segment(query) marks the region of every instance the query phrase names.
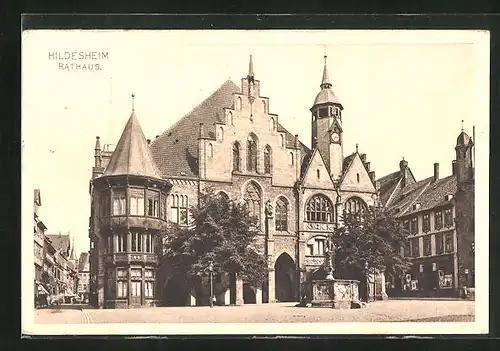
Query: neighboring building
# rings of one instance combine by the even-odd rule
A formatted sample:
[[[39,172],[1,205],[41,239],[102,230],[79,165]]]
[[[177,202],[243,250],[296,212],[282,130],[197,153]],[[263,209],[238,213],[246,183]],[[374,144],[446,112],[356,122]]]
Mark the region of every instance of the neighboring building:
[[[252,215],[258,217],[260,230],[259,240],[268,259],[270,272],[268,280],[260,287],[251,287],[234,275],[219,279],[229,279],[229,290],[217,297],[220,304],[298,301],[300,283],[312,277],[323,266],[328,248],[327,237],[341,224],[339,215],[346,211],[356,211],[378,203],[375,175],[365,155],[356,151],[344,157],[342,117],[343,107],[332,90],[325,59],[320,89],[309,112],[303,111],[311,120],[312,140],[310,149],[283,127],[277,114],[271,113],[269,98],[261,95],[260,81],[255,78],[251,57],[247,76],[238,85],[228,80],[198,106],[151,142],[143,135],[134,108],[115,150],[106,145],[101,149],[99,136],[95,145],[95,159],[90,186],[91,201],[90,238],[91,304],[98,307],[139,306],[155,304],[207,304],[207,288],[192,292],[165,261],[161,269],[156,270],[158,248],[157,235],[169,221],[184,225],[189,223],[189,207],[197,203],[200,191],[211,186],[223,196],[246,203]],[[385,283],[379,294],[385,295]]]
[[[89,256],[89,252],[82,252],[80,256],[78,264],[78,277],[79,275],[77,294],[85,300],[89,298],[90,286],[90,269]]]
[[[42,280],[42,273],[44,269],[44,250],[45,230],[47,229],[40,217],[41,197],[40,190],[35,188],[34,193],[34,291],[35,297],[38,293],[38,291],[46,291],[46,287],[43,287]]]
[[[70,236],[59,233],[54,235],[46,235],[47,241],[47,251],[46,258],[48,262],[47,266],[50,271],[53,278],[53,287],[52,294],[70,296],[76,295],[78,280],[77,267],[77,261],[74,249],[70,243]]]
[[[414,263],[412,269],[403,277],[389,277],[389,294],[416,296],[458,296],[463,286],[474,287],[474,188],[473,141],[463,130],[457,139],[456,149],[456,159],[452,163],[452,175],[440,179],[439,164],[435,163],[433,176],[417,182],[408,166],[408,162],[403,159],[400,163],[400,170],[380,179],[380,199],[387,208],[394,210],[410,233],[409,246],[404,254],[412,258]]]

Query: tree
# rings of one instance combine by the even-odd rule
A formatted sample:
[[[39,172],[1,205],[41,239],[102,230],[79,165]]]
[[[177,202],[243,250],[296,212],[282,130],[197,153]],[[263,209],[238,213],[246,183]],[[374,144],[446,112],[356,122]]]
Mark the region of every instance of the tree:
[[[403,227],[401,222],[395,217],[393,213],[377,207],[370,207],[358,213],[346,213],[343,217],[343,226],[335,231],[332,237],[332,241],[335,246],[335,259],[336,271],[344,278],[360,277],[367,267],[388,273],[395,276],[401,275],[410,268],[411,262],[409,258],[403,256],[400,252],[400,247],[408,247],[408,231]]]
[[[176,271],[182,274],[191,285],[200,281],[202,276],[208,275],[209,262],[213,262],[214,274],[229,273],[235,273],[244,281],[252,286],[260,286],[267,277],[267,261],[263,252],[258,246],[256,224],[255,219],[251,217],[244,205],[231,201],[227,197],[216,195],[210,187],[200,194],[198,204],[189,210],[193,221],[191,226],[185,227],[171,224],[165,233],[163,240],[163,259],[167,259]]]

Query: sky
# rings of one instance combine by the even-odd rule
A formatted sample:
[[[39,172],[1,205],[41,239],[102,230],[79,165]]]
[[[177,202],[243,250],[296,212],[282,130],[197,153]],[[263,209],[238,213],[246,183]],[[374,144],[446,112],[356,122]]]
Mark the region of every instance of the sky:
[[[279,115],[280,123],[310,147],[311,129],[310,108],[320,88],[325,52],[328,57],[328,68],[333,90],[343,106],[344,155],[353,153],[357,142],[379,178],[398,169],[399,162],[404,156],[417,180],[432,176],[434,162],[440,163],[440,177],[450,175],[456,139],[462,128],[471,136],[475,125],[476,158],[486,157],[476,168],[487,167],[489,127],[489,37],[487,32],[467,31],[213,31],[29,31],[23,33],[22,50],[22,175],[23,209],[32,206],[33,188],[41,189],[42,206],[40,214],[49,234],[70,233],[78,253],[88,250],[88,225],[90,213],[89,181],[93,164],[95,137],[100,135],[102,144],[116,144],[131,113],[131,94],[135,93],[135,110],[147,139],[153,139],[200,103],[229,78],[238,84],[247,73],[249,56],[253,56],[255,78],[261,81],[261,95],[270,98],[269,111]],[[49,52],[107,52],[107,59],[72,61],[52,59]],[[61,70],[58,63],[100,64],[101,71]]]

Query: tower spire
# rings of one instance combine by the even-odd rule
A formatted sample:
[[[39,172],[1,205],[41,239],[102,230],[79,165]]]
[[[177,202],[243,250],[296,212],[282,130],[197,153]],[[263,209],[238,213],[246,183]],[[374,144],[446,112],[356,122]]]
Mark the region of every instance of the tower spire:
[[[464,132],[464,120],[461,120],[461,131]]]
[[[321,88],[326,89],[331,88],[332,85],[331,84],[329,79],[329,75],[327,65],[327,56],[325,51],[324,60],[324,69],[323,73],[322,82],[320,86]]]
[[[253,64],[252,55],[250,55],[249,58],[249,68],[248,75],[249,81],[251,77],[252,82],[254,78]]]
[[[134,102],[135,98],[135,94],[133,93],[131,94],[132,100],[132,111],[136,110],[135,109]]]

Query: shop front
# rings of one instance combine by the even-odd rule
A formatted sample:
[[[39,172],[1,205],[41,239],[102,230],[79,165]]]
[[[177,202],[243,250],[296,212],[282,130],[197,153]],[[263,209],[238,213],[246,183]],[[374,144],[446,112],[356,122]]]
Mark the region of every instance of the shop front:
[[[457,290],[455,289],[454,254],[449,254],[432,257],[415,259],[411,269],[395,284],[392,293],[393,296],[413,297],[457,297]]]

